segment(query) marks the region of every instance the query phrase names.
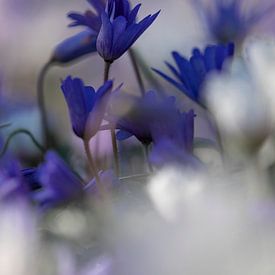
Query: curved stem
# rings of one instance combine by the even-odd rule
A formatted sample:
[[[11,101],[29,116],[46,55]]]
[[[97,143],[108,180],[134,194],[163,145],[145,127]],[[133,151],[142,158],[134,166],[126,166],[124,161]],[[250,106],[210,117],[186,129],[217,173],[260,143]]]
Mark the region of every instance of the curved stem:
[[[0,124],[0,129],[2,129],[8,127],[12,125],[12,123],[6,123],[1,125]]]
[[[119,178],[119,170],[120,172],[119,164],[119,160],[118,149],[115,132],[115,129],[111,128],[110,131],[111,133],[112,147],[114,159],[114,169],[117,177],[118,176]],[[105,82],[109,79],[109,75],[110,69],[112,63],[105,61],[104,78],[104,82]]]
[[[42,135],[44,138],[44,143],[46,148],[49,148],[51,145],[51,140],[49,126],[47,115],[46,107],[45,105],[44,86],[44,82],[46,74],[52,64],[51,60],[44,65],[39,73],[38,79],[37,82],[37,96],[38,104],[41,120]]]
[[[30,138],[36,147],[43,153],[45,152],[45,148],[38,142],[31,132],[26,129],[17,129],[9,135],[4,145],[2,151],[1,149],[0,157],[2,157],[6,152],[11,141],[16,135],[20,134],[24,134],[30,137]]]
[[[142,96],[146,95],[145,94],[145,89],[144,82],[143,82],[139,67],[137,61],[136,57],[135,52],[131,47],[128,51],[132,64],[133,67],[135,72],[136,77],[139,87]]]
[[[89,140],[84,138],[83,143],[85,151],[88,161],[89,167],[91,171],[91,172],[95,178],[98,189],[99,191],[101,188],[100,179],[98,173],[98,171],[92,156],[89,145]]]

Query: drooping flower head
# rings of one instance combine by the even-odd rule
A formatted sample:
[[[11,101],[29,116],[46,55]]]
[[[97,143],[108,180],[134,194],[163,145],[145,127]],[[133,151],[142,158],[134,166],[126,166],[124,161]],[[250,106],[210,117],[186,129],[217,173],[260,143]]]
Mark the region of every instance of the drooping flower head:
[[[96,52],[96,36],[93,32],[89,30],[85,30],[70,37],[66,39],[57,45],[54,50],[51,59],[52,62],[64,63],[67,63],[75,60],[76,59],[88,54]]]
[[[272,12],[274,16],[275,8],[275,3],[271,3],[271,1],[261,1],[257,4],[252,1],[228,0],[210,0],[212,2],[200,0],[191,0],[191,4],[193,4],[196,11],[198,11],[202,19],[205,26],[206,26],[211,37],[220,43],[236,42],[241,42],[254,28],[260,25],[269,18]]]
[[[141,5],[139,4],[131,10],[130,5],[128,0],[112,0],[108,2],[107,9],[108,13],[104,12],[101,15],[102,25],[98,35],[97,42],[97,50],[100,55],[104,60],[108,62],[112,62],[122,56],[134,43],[153,22],[156,18],[160,12],[158,12],[152,15],[149,15],[142,20],[138,23],[136,23],[136,18]]]
[[[69,75],[62,83],[61,88],[68,106],[69,111],[73,130],[76,135],[81,138],[90,138],[94,136],[97,132],[103,119],[106,108],[113,85],[113,81],[108,81],[103,85],[96,91],[93,87],[85,86],[82,80],[78,78],[73,78]]]
[[[194,49],[191,57],[189,60],[181,55],[177,52],[172,53],[174,59],[176,63],[176,67],[167,62],[166,63],[167,66],[173,74],[174,78],[169,76],[161,71],[155,69],[153,70],[166,80],[175,86],[193,100],[203,105],[202,98],[202,86],[207,76],[210,72],[217,71],[221,71],[223,67],[224,62],[229,58],[233,56],[234,52],[234,46],[231,42],[225,46],[223,45],[215,45],[206,47],[203,53],[198,49]]]

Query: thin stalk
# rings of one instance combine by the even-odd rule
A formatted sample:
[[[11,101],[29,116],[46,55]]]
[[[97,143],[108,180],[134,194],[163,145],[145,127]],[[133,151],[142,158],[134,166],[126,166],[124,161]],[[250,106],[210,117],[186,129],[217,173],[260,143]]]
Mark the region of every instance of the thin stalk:
[[[112,62],[105,61],[104,74],[104,82],[105,82],[109,79],[109,75]]]
[[[84,147],[85,151],[88,161],[89,167],[91,172],[95,178],[97,187],[98,187],[98,190],[101,190],[102,186],[101,187],[100,179],[99,177],[97,168],[93,159],[91,151],[89,145],[89,139],[84,139],[83,142]]]
[[[121,177],[118,179],[123,180],[136,180],[146,178],[150,176],[152,174],[137,174],[139,175],[134,175]]]
[[[29,137],[37,148],[43,153],[45,152],[45,148],[38,142],[31,132],[26,129],[17,129],[9,135],[4,145],[2,151],[1,149],[0,157],[2,157],[6,152],[12,139],[17,135],[20,134],[24,134],[28,136],[30,136]]]
[[[120,168],[119,167],[119,160],[118,149],[115,132],[115,129],[111,128],[110,131],[111,133],[112,147],[114,159],[114,169],[117,177],[119,177]],[[109,79],[109,75],[110,69],[112,63],[105,61],[104,78],[104,82],[105,82]]]
[[[142,96],[146,95],[145,94],[145,86],[143,81],[142,78],[139,67],[137,61],[136,54],[135,56],[135,52],[131,47],[128,51],[131,61],[136,77],[139,87]]]
[[[120,171],[119,163],[119,159],[118,148],[116,138],[115,131],[112,127],[111,132],[112,146],[113,150],[114,160],[114,168],[116,176],[119,177]]]
[[[45,76],[52,64],[51,60],[44,65],[39,73],[38,79],[37,82],[37,98],[41,121],[42,135],[44,139],[44,144],[47,149],[51,146],[51,139],[47,114],[46,106],[45,104],[44,85]]]
[[[148,167],[150,173],[154,172],[153,171],[153,168],[149,160],[149,145],[144,144],[144,153],[145,157]]]

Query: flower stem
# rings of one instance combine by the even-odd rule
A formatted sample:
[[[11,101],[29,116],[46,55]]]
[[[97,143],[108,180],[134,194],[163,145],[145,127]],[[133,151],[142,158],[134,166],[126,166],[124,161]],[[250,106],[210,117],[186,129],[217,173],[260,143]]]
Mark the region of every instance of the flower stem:
[[[89,145],[89,139],[84,139],[83,142],[84,147],[85,151],[88,161],[89,167],[91,172],[95,178],[98,189],[99,190],[101,190],[100,178],[99,177],[97,168],[93,159],[91,151]]]
[[[44,139],[44,144],[47,149],[52,146],[51,141],[51,139],[47,114],[45,103],[44,88],[44,82],[46,74],[52,64],[52,61],[50,60],[43,66],[39,74],[37,82],[37,96],[38,104],[41,120],[42,135]]]
[[[150,173],[153,172],[153,168],[149,160],[149,145],[144,144],[144,151],[145,157],[148,167]]]
[[[105,61],[104,74],[104,84],[107,80],[108,82],[110,70],[112,63],[113,62]]]
[[[17,129],[9,135],[3,147],[3,148],[0,153],[0,157],[2,157],[6,152],[11,141],[16,135],[20,134],[24,134],[30,137],[30,138],[36,147],[43,153],[45,152],[45,148],[38,142],[31,132],[26,129]]]
[[[131,61],[133,68],[135,72],[136,77],[139,87],[142,96],[146,95],[145,94],[145,88],[140,71],[137,61],[135,53],[133,49],[131,47],[128,51]]]
[[[110,132],[111,132],[112,147],[114,159],[114,169],[117,177],[119,177],[120,168],[119,167],[119,161],[118,148],[116,139],[115,130],[114,128],[111,128]],[[109,75],[110,69],[112,63],[105,61],[104,78],[104,82],[105,82],[109,79]]]

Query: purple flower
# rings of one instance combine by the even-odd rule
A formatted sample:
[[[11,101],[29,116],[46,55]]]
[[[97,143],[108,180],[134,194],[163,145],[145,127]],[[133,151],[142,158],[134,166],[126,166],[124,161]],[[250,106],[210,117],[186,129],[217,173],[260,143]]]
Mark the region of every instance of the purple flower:
[[[256,27],[265,21],[270,18],[270,14],[274,12],[275,4],[270,1],[262,1],[257,4],[255,3],[244,3],[249,6],[244,7],[243,1],[235,0],[228,1],[222,0],[215,0],[210,3],[203,3],[202,0],[191,0],[195,8],[199,13],[210,34],[217,42],[226,43],[234,41],[235,42],[241,42],[246,36],[246,35]]]
[[[122,56],[134,43],[142,34],[153,22],[156,18],[158,16],[159,12],[152,15],[149,15],[142,20],[138,23],[136,23],[136,19],[139,9],[141,5],[140,4],[136,6],[130,11],[129,2],[126,0],[114,0],[108,2],[108,13],[104,12],[101,15],[102,25],[98,35],[97,42],[97,50],[101,57],[107,62],[112,62]]]
[[[234,46],[231,42],[227,45],[215,45],[206,47],[203,54],[199,49],[195,48],[191,57],[189,60],[182,56],[177,52],[173,52],[172,54],[177,66],[177,68],[166,62],[166,64],[174,76],[174,78],[156,69],[153,70],[156,72],[166,80],[175,86],[193,100],[203,105],[203,101],[202,88],[204,82],[207,76],[210,72],[217,71],[221,71],[223,67],[224,62],[229,58],[233,56],[234,52]]]
[[[46,154],[45,158],[45,162],[39,166],[37,172],[38,180],[41,186],[40,189],[33,193],[33,197],[34,201],[38,203],[41,207],[46,208],[68,201],[75,199],[81,196],[83,192],[83,187],[82,183],[80,179],[67,165],[57,154],[51,151]]]
[[[84,26],[88,27],[94,32],[98,34],[99,31],[101,27],[101,16],[102,12],[104,12],[106,6],[107,0],[87,0],[91,5],[94,11],[90,10],[88,10],[83,14],[74,12],[68,13],[68,17],[74,21],[68,26],[72,27],[79,26]]]
[[[62,83],[61,88],[65,97],[68,107],[70,115],[73,130],[76,135],[81,138],[90,138],[94,136],[97,132],[103,119],[106,107],[108,103],[109,97],[112,87],[113,83],[112,81],[108,81],[102,86],[96,92],[93,87],[88,86],[84,86],[83,82],[81,79],[68,76]]]
[[[58,44],[54,50],[51,60],[52,62],[65,63],[70,62],[87,54],[93,53],[96,52],[96,36],[93,32],[89,30],[86,30],[66,39],[59,44]]]
[[[195,115],[192,109],[187,113],[181,113],[175,106],[175,97],[159,97],[154,90],[146,93],[144,97],[140,98],[117,94],[113,101],[112,108],[109,113],[109,120],[116,124],[116,128],[120,130],[117,134],[118,140],[123,140],[133,135],[144,144],[150,144],[152,141],[154,144],[163,139],[168,139],[177,144],[189,152],[192,152],[193,145],[194,125],[194,119]],[[121,106],[128,105],[130,105],[129,110],[120,114]]]

